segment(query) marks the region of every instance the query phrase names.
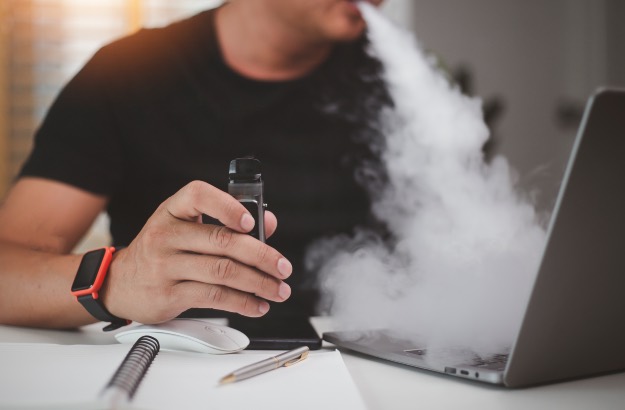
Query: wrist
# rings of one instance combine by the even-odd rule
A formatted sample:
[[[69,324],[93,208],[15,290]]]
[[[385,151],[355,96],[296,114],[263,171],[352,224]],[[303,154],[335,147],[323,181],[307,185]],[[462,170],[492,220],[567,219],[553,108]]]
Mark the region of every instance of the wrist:
[[[103,329],[106,330],[113,330],[130,323],[130,321],[121,318],[108,311],[104,304],[101,294],[115,250],[113,247],[107,247],[88,252],[83,256],[71,289],[71,292],[89,313],[99,320],[112,323]]]
[[[107,276],[100,290],[100,299],[110,313],[118,317],[124,317],[124,312],[120,312],[120,307],[123,311],[123,299],[120,302],[120,297],[123,298],[118,291],[116,293],[114,284],[119,282],[120,271],[119,266],[120,259],[123,259],[123,254],[119,252],[124,248],[122,247],[116,248],[116,249],[112,256],[112,258],[108,270]]]

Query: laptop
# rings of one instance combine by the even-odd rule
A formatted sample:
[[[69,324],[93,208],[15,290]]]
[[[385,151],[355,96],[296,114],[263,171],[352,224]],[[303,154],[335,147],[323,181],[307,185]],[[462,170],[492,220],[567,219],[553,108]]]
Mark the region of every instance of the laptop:
[[[516,340],[507,352],[491,357],[477,357],[466,360],[452,359],[432,348],[424,349],[413,342],[398,340],[378,331],[348,332],[328,332],[323,334],[323,339],[337,346],[375,357],[452,376],[509,387],[521,387],[586,377],[625,370],[625,89],[600,89],[589,99],[568,163],[548,228],[547,241]]]

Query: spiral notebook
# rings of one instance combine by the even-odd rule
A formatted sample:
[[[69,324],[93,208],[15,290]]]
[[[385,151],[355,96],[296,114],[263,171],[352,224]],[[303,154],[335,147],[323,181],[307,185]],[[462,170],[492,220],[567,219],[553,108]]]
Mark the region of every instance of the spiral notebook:
[[[100,396],[100,401],[109,405],[109,407],[118,408],[127,405],[133,398],[140,384],[160,349],[160,345],[157,339],[151,336],[142,336],[136,341],[115,372],[107,384]]]
[[[288,368],[280,368],[249,379],[227,385],[218,385],[219,379],[233,370],[275,355],[272,351],[246,351],[235,354],[218,355],[160,350],[154,340],[141,339],[131,348],[124,344],[100,345],[63,345],[39,343],[0,343],[0,409],[24,410],[29,409],[105,409],[109,408],[128,409],[226,409],[237,408],[304,409],[335,408],[364,409],[365,405],[338,351],[324,349],[311,352],[306,360]],[[126,395],[130,399],[127,404],[123,399]]]

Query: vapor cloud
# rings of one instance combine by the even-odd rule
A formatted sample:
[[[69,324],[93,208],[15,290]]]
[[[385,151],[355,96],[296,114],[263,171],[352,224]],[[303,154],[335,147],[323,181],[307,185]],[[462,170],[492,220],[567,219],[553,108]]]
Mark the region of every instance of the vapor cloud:
[[[481,353],[493,352],[510,345],[515,337],[545,241],[545,231],[531,202],[515,185],[515,176],[505,158],[498,157],[488,164],[484,162],[481,149],[489,132],[483,120],[480,100],[463,95],[436,66],[434,59],[425,53],[413,35],[392,24],[373,7],[362,3],[361,8],[368,23],[371,43],[370,53],[380,59],[384,66],[384,76],[395,104],[394,108],[381,114],[379,120],[386,139],[382,158],[389,181],[380,198],[374,201],[373,212],[390,227],[397,241],[390,245],[362,228],[352,237],[336,237],[320,241],[309,251],[309,263],[319,267],[323,295],[323,311],[335,317],[344,329],[385,328],[401,336],[413,338],[423,343],[451,346],[468,344]]]

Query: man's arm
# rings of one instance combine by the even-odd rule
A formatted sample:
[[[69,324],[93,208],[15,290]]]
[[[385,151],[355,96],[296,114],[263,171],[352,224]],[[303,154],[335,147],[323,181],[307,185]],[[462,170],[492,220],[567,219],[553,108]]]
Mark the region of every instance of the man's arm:
[[[246,234],[253,226],[253,218],[235,198],[205,183],[196,181],[189,184],[167,200],[157,209],[131,244],[115,254],[101,292],[102,299],[107,309],[116,316],[145,323],[166,321],[193,307],[221,309],[249,316],[263,316],[269,308],[267,301],[282,302],[290,296],[290,287],[282,281],[291,275],[292,265],[276,250]],[[14,186],[0,210],[0,323],[44,327],[74,327],[94,321],[70,293],[70,288],[82,256],[68,254],[104,207],[106,199],[63,184],[40,179],[24,178]],[[221,221],[226,226],[204,225],[200,223],[202,214],[207,214]],[[277,222],[274,215],[266,212],[267,237],[275,230]]]
[[[95,321],[69,292],[74,277],[81,259],[81,255],[69,255],[71,251],[88,229],[96,217],[105,207],[106,199],[65,184],[40,178],[22,178],[12,187],[0,209],[0,323],[42,327],[74,327]]]

